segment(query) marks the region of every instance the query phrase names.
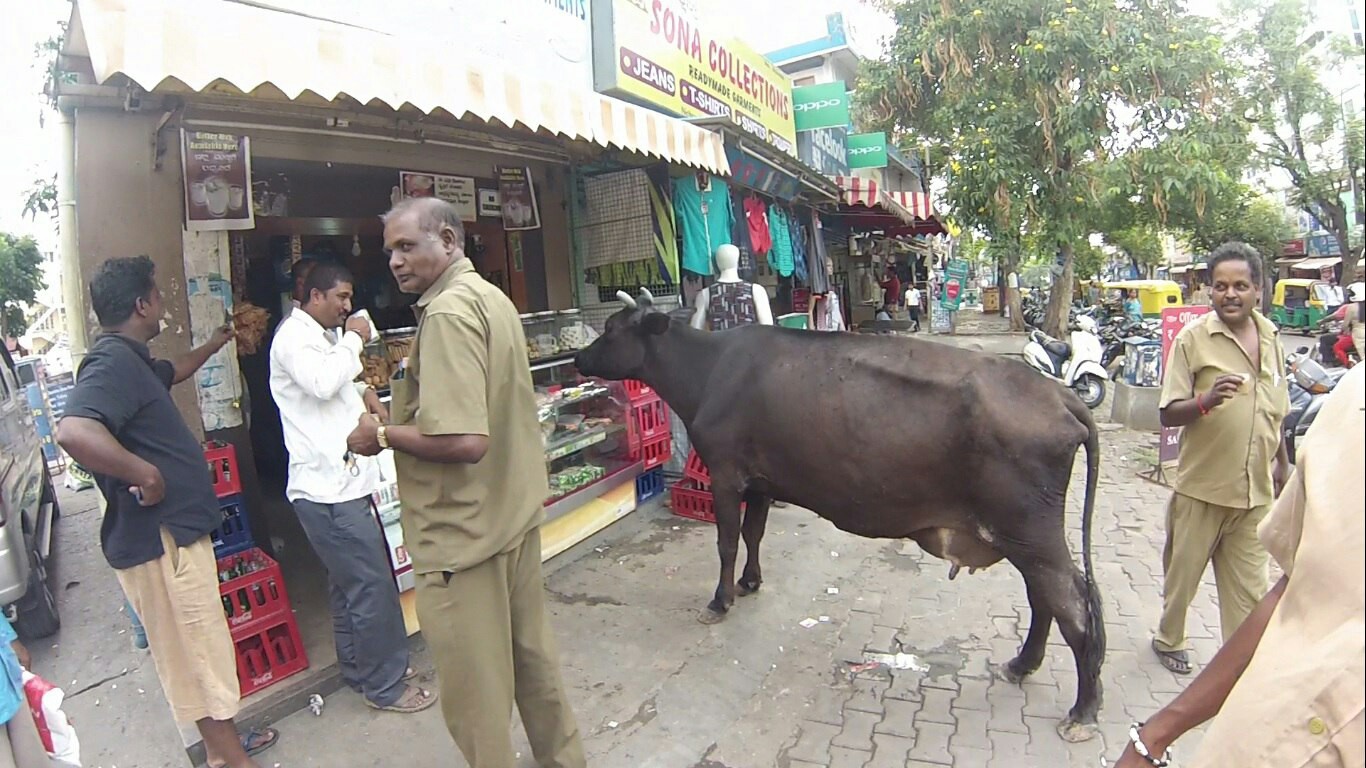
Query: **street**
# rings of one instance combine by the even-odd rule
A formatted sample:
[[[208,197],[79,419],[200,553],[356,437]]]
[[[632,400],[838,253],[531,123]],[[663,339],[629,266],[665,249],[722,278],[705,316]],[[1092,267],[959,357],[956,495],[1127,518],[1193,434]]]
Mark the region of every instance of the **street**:
[[[564,674],[593,765],[605,768],[796,768],[866,766],[1096,766],[1103,747],[1112,758],[1123,744],[1128,723],[1150,714],[1185,684],[1159,665],[1147,647],[1160,605],[1160,551],[1166,490],[1136,476],[1152,456],[1153,437],[1108,427],[1102,437],[1104,462],[1096,518],[1096,570],[1105,600],[1108,640],[1101,739],[1078,745],[1064,744],[1053,728],[1073,701],[1076,677],[1070,652],[1055,628],[1045,665],[1021,687],[992,679],[989,666],[1012,658],[1028,626],[1029,612],[1019,575],[1005,563],[949,583],[947,564],[923,554],[913,543],[853,538],[800,508],[773,509],[764,545],[765,585],[761,594],[740,600],[725,623],[709,628],[694,619],[713,589],[717,565],[713,527],[670,516],[666,509],[649,507],[548,564],[547,596],[562,648]],[[88,766],[181,766],[186,762],[148,656],[130,649],[117,583],[99,553],[94,491],[66,495],[56,566],[64,629],[52,642],[33,646],[34,669],[67,690]],[[328,695],[321,717],[304,710],[280,720],[281,743],[262,756],[262,766],[393,766],[396,748],[409,768],[463,765],[435,709],[410,716],[373,712],[345,690]],[[1195,662],[1202,665],[1216,652],[1217,610],[1209,587],[1196,600],[1189,618]],[[921,658],[929,672],[875,670],[851,676],[849,666],[865,653],[904,650]],[[1078,547],[1082,461],[1077,463],[1069,506],[1069,536]],[[435,685],[419,636],[414,641],[426,685]],[[517,725],[523,766],[534,765]],[[1198,735],[1178,743],[1178,754],[1190,754]]]

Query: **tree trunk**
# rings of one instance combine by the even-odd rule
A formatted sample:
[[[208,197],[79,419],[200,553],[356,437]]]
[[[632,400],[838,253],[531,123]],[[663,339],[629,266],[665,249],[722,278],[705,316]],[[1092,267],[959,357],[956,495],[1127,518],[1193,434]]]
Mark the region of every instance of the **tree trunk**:
[[[1056,338],[1063,338],[1068,322],[1074,284],[1074,252],[1071,243],[1066,243],[1060,246],[1064,261],[1062,273],[1053,276],[1045,318],[1045,333]]]
[[[1020,257],[1018,249],[1012,246],[1007,250],[1004,262],[1004,269],[1001,283],[1005,288],[1005,305],[1008,309],[1010,327],[1010,331],[1021,332],[1026,331],[1026,326],[1023,316],[1022,302],[1018,284],[1018,273]],[[1012,274],[1016,275],[1017,285],[1014,289],[1010,287],[1009,279]]]

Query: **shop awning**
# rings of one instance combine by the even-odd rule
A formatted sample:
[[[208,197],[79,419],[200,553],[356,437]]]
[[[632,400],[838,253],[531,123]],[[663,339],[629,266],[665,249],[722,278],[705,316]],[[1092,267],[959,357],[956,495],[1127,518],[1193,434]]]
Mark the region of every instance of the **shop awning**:
[[[1322,258],[1308,258],[1291,265],[1291,269],[1296,270],[1308,270],[1317,271],[1336,266],[1341,263],[1341,258],[1337,257],[1324,257]]]
[[[904,205],[881,188],[876,181],[859,177],[835,176],[831,177],[843,192],[843,203],[848,206],[866,208],[878,213],[890,214],[906,224],[915,224],[917,217]]]
[[[625,150],[725,175],[730,173],[721,137],[693,125],[583,89],[461,62],[457,40],[445,51],[376,30],[241,3],[200,0],[76,0],[64,54],[89,58],[97,85],[122,76],[149,92],[186,92],[322,105],[344,100],[461,119],[468,116],[487,122]]]
[[[1174,266],[1169,269],[1169,274],[1175,275],[1184,273],[1191,270],[1193,265],[1189,264]]]

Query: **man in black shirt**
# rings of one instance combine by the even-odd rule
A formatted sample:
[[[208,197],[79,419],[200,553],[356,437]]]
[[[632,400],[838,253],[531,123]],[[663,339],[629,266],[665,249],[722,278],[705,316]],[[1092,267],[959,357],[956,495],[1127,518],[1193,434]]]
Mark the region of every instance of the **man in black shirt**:
[[[78,462],[92,472],[108,506],[101,528],[101,548],[144,626],[155,665],[177,722],[195,722],[202,736],[211,767],[260,768],[247,754],[262,751],[279,737],[272,729],[239,736],[233,720],[241,705],[234,650],[218,592],[217,568],[209,533],[221,524],[221,516],[200,447],[169,395],[171,386],[187,379],[233,337],[230,325],[217,329],[208,342],[175,361],[153,359],[146,344],[160,332],[163,305],[149,257],[106,260],[90,282],[92,305],[104,331],[83,360],[58,429],[58,443]]]

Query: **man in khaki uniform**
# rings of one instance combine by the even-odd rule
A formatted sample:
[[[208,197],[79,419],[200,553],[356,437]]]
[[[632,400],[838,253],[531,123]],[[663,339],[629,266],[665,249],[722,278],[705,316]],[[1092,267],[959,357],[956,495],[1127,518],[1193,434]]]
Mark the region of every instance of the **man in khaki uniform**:
[[[1218,247],[1209,260],[1214,311],[1190,323],[1177,337],[1171,351],[1160,400],[1162,425],[1183,428],[1175,490],[1168,507],[1164,557],[1164,606],[1153,648],[1165,667],[1178,674],[1189,674],[1191,667],[1186,649],[1185,617],[1209,561],[1213,561],[1219,601],[1221,629],[1226,642],[1266,591],[1266,552],[1256,539],[1257,526],[1267,512],[1288,463],[1280,426],[1289,409],[1284,353],[1274,325],[1255,310],[1261,300],[1262,262],[1254,250],[1238,242]]]
[[[385,246],[400,290],[417,295],[418,329],[409,359],[391,383],[391,424],[382,425],[367,413],[347,440],[351,451],[368,456],[390,447],[395,451],[404,533],[417,576],[417,613],[436,665],[447,727],[472,768],[515,768],[509,725],[515,699],[537,762],[545,768],[584,768],[585,754],[558,670],[558,653],[544,605],[540,528],[549,487],[522,326],[512,302],[496,287],[481,278],[463,252],[464,228],[455,209],[443,200],[424,198],[403,201],[385,215]]]
[[[1331,766],[1345,768],[1366,765],[1366,725],[1362,718],[1366,700],[1366,528],[1366,490],[1362,470],[1366,457],[1366,368],[1358,367],[1342,379],[1304,440],[1296,473],[1259,529],[1260,540],[1286,573],[1203,671],[1180,696],[1134,731],[1147,754],[1159,758],[1178,737],[1214,716],[1190,768]],[[1116,768],[1147,768],[1132,742]]]

